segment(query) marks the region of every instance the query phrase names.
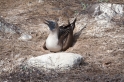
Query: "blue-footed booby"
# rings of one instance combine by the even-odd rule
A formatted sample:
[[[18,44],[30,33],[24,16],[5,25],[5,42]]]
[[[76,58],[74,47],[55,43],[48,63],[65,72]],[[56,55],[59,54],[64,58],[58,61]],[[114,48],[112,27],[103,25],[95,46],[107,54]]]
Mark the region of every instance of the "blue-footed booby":
[[[47,20],[43,23],[47,24],[50,30],[50,33],[47,38],[43,46],[43,47],[45,50],[49,50],[53,52],[65,51],[66,50],[73,45],[73,31],[75,27],[76,17],[75,19],[71,24],[68,20],[68,24],[64,26],[65,25],[59,26],[57,22],[49,21]]]

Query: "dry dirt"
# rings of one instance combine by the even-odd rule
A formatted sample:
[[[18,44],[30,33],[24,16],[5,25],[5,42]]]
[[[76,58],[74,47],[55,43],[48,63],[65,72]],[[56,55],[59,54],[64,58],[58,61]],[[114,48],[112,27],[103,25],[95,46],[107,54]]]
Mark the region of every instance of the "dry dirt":
[[[25,60],[33,56],[38,56],[43,54],[50,53],[49,51],[43,50],[42,46],[48,34],[48,28],[47,26],[43,24],[44,19],[48,19],[57,20],[58,18],[61,20],[59,23],[61,24],[66,22],[69,18],[70,19],[74,18],[76,13],[81,13],[78,15],[84,15],[85,18],[86,13],[83,9],[84,7],[80,4],[81,0],[74,0],[73,2],[70,0],[59,0],[58,2],[54,0],[48,1],[50,0],[44,0],[42,3],[42,0],[9,0],[0,0],[0,16],[7,22],[15,25],[19,28],[21,29],[21,33],[20,33],[11,34],[9,33],[0,32],[0,78],[1,82],[5,81],[6,82],[124,82],[124,25],[123,27],[124,20],[118,21],[123,23],[121,23],[113,25],[114,28],[108,28],[104,30],[104,36],[100,37],[96,36],[97,35],[88,34],[89,31],[93,29],[92,26],[93,23],[89,25],[88,24],[81,34],[76,31],[74,35],[75,39],[73,47],[69,48],[66,52],[72,52],[77,53],[82,55],[84,59],[84,61],[80,67],[75,68],[70,71],[61,73],[57,73],[53,71],[49,74],[40,71],[34,68],[27,68],[23,66],[22,66],[20,62],[25,62]],[[22,32],[23,33],[27,33],[33,36],[32,40],[26,41],[21,41],[17,39],[19,38]],[[78,23],[80,19],[82,18],[78,17],[77,21]],[[63,20],[65,21],[61,22]]]

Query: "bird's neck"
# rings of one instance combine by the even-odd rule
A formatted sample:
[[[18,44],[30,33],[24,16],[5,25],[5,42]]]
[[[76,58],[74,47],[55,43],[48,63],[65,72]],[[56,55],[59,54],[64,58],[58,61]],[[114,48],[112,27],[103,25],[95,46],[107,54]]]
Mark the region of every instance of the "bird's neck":
[[[50,31],[49,37],[57,38],[58,40],[58,32],[59,34],[58,30],[54,30],[56,31]]]

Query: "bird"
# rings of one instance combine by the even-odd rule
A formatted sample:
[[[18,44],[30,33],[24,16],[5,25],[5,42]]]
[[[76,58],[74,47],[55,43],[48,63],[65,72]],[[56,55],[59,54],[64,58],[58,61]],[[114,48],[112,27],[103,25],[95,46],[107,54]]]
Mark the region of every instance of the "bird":
[[[59,26],[56,20],[55,22],[46,20],[45,20],[44,24],[45,22],[46,26],[47,24],[50,30],[50,32],[46,40],[43,45],[43,48],[46,50],[50,50],[52,52],[58,52],[67,50],[67,49],[73,45],[73,31],[75,27],[76,17],[72,23],[69,22],[69,20],[68,20],[68,24],[66,25]]]

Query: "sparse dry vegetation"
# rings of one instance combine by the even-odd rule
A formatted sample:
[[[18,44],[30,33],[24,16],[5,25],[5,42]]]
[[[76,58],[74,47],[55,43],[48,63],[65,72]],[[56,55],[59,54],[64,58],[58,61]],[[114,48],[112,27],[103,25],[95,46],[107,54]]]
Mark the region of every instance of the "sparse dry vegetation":
[[[44,0],[44,3],[40,2],[41,0],[0,0],[0,16],[7,22],[11,24],[13,24],[20,28],[22,33],[26,33],[27,33],[33,36],[33,38],[29,41],[22,41],[18,40],[18,38],[21,34],[21,33],[17,34],[18,33],[14,34],[5,33],[0,31],[0,82],[6,81],[9,82],[64,82],[124,82],[124,35],[124,18],[119,19],[113,18],[112,21],[114,22],[112,26],[114,28],[108,28],[104,29],[103,37],[99,37],[92,34],[93,29],[92,26],[96,24],[94,23],[88,23],[87,27],[84,29],[80,35],[79,36],[76,30],[75,33],[75,41],[73,47],[69,48],[66,52],[72,52],[77,53],[82,55],[84,59],[84,63],[79,67],[71,69],[70,71],[59,73],[55,72],[54,70],[49,73],[42,72],[35,68],[28,68],[21,64],[22,63],[24,64],[26,59],[27,59],[33,56],[37,56],[51,52],[43,50],[42,46],[48,34],[46,26],[43,24],[43,20],[46,19],[55,19],[53,20],[60,18],[60,22],[65,24],[69,17],[70,19],[74,17],[75,17],[76,12],[77,13],[85,15],[81,18],[84,18],[86,17],[88,13],[84,11],[89,5],[100,2],[115,3],[124,4],[124,0],[69,0]],[[88,31],[91,31],[91,35],[89,34],[88,36]],[[80,17],[78,17],[79,21],[81,19]],[[85,20],[88,21],[88,19]],[[91,19],[93,18],[88,18]]]

